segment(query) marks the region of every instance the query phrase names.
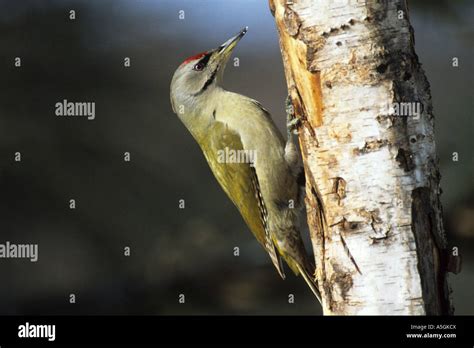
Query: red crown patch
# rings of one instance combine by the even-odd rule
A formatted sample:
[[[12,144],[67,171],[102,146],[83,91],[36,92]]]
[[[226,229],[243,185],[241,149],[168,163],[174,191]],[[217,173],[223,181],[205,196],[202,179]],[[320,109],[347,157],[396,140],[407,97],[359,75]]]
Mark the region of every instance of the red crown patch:
[[[199,59],[204,56],[207,52],[203,52],[199,53],[193,56],[186,58],[181,65],[181,66],[186,64],[190,62],[191,61]]]

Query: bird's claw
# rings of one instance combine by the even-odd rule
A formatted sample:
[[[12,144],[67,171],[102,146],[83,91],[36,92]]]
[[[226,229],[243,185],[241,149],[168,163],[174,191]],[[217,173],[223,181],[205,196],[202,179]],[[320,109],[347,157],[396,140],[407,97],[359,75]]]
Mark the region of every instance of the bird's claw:
[[[299,128],[301,124],[301,120],[297,117],[296,117],[294,109],[292,102],[291,97],[288,95],[286,99],[286,105],[287,123],[287,127],[288,137],[290,138],[292,133],[293,134],[298,134],[298,128]]]

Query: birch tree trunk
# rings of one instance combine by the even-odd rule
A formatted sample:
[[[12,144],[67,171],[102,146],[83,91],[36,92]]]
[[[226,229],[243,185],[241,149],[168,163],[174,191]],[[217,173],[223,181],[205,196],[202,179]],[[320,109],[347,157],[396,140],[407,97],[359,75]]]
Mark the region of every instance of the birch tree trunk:
[[[414,40],[405,1],[335,0],[270,0],[270,8],[276,20],[289,92],[296,114],[300,119],[299,137],[307,179],[307,211],[316,264],[315,274],[323,296],[323,310],[326,315],[386,314],[409,315],[435,315],[452,313],[446,272],[448,256],[439,197],[440,193],[431,99],[428,83],[414,50]]]

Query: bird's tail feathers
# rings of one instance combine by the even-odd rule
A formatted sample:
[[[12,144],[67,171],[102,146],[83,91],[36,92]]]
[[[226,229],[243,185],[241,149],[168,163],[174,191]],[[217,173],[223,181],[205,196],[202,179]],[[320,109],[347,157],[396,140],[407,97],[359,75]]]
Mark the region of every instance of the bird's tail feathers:
[[[319,302],[321,304],[322,304],[320,292],[315,280],[305,267],[297,263],[297,266],[300,273],[311,290]]]

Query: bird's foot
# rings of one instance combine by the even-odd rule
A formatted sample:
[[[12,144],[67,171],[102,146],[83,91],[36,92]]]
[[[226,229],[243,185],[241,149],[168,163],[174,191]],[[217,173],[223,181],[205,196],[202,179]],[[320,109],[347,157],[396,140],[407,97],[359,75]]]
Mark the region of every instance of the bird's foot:
[[[294,108],[292,102],[291,97],[288,95],[286,99],[286,103],[287,125],[287,130],[288,138],[290,139],[292,134],[298,134],[298,128],[299,128],[301,124],[301,120],[297,117],[296,117]]]

